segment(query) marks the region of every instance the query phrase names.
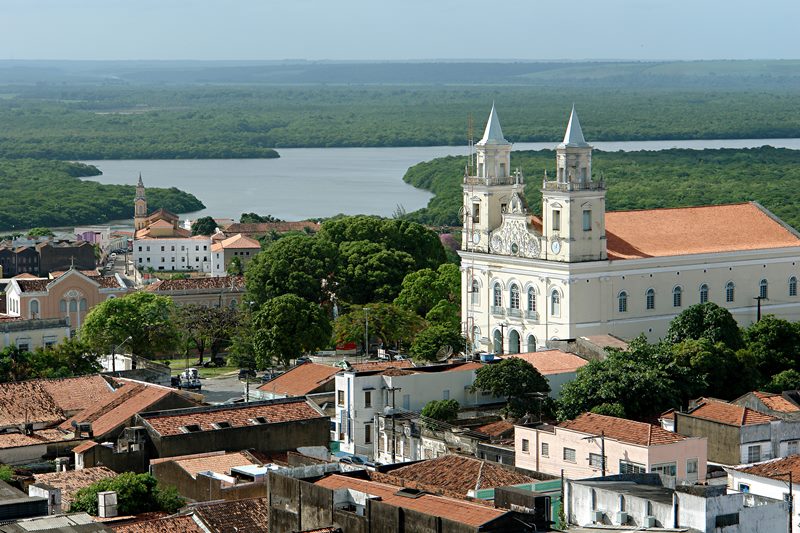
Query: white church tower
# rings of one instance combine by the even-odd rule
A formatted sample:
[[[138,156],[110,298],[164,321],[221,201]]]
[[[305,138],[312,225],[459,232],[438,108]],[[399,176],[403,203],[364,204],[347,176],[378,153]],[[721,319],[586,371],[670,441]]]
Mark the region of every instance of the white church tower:
[[[476,162],[475,175],[465,174],[463,185],[464,226],[462,242],[462,249],[467,250],[488,253],[490,233],[502,223],[502,214],[506,212],[514,192],[523,192],[524,186],[522,178],[519,174],[512,175],[510,168],[510,157],[512,145],[504,138],[497,113],[493,104],[483,137],[475,146],[476,152]]]
[[[553,261],[570,262],[594,261],[607,259],[605,224],[605,186],[602,180],[596,181],[592,179],[592,146],[585,141],[577,114],[573,105],[564,139],[556,148],[557,175],[555,181],[543,180],[542,191],[543,246],[542,258]]]

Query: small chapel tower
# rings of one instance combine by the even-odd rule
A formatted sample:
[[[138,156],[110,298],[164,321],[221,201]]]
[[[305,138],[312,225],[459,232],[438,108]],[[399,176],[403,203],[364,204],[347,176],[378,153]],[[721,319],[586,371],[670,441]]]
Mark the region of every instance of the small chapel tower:
[[[585,141],[577,114],[573,105],[563,142],[556,147],[557,174],[555,181],[549,181],[545,175],[542,188],[543,204],[542,208],[544,241],[542,255],[549,260],[568,262],[607,260],[605,226],[605,186],[603,180],[593,181],[591,165],[592,147]]]
[[[502,221],[502,215],[507,209],[514,192],[523,190],[524,186],[521,175],[512,175],[510,168],[510,157],[512,145],[504,138],[497,113],[493,104],[483,136],[476,144],[476,162],[475,175],[465,172],[463,187],[463,215],[464,224],[462,249],[487,253],[489,249],[489,233],[499,227]]]
[[[136,195],[134,201],[135,210],[134,215],[134,229],[137,231],[146,227],[147,215],[147,203],[145,189],[140,172],[138,182],[136,188]]]

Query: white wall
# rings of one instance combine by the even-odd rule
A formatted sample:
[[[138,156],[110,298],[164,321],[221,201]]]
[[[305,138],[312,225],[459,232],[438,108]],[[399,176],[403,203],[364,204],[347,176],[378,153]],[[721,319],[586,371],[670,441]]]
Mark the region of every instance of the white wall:
[[[143,270],[150,267],[157,271],[181,271],[192,270],[204,272],[211,272],[212,257],[210,237],[205,239],[185,238],[157,238],[136,240],[133,245],[133,252],[134,264],[137,269]]]
[[[738,471],[730,469],[726,469],[728,473],[728,486],[729,490],[734,491],[746,492],[752,494],[782,500],[789,491],[788,486],[788,476],[778,476],[775,478],[767,478],[748,474]],[[794,517],[793,522],[795,531],[800,530],[800,510],[797,506],[800,501],[800,483],[794,485],[792,493],[793,495]],[[747,489],[741,485],[743,484],[748,485]]]

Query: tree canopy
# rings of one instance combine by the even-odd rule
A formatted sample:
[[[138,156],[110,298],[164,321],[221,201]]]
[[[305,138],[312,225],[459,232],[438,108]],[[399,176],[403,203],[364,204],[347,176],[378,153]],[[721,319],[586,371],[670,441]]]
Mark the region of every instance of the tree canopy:
[[[429,311],[441,301],[460,304],[461,279],[459,267],[451,263],[443,263],[436,270],[429,268],[424,268],[407,274],[402,282],[400,293],[395,300],[395,304],[400,305],[416,313],[421,316],[425,316]]]
[[[666,338],[669,343],[679,343],[686,340],[692,340],[707,339],[713,343],[721,342],[726,346],[732,349],[736,349],[742,346],[742,336],[738,325],[736,321],[728,310],[712,302],[692,305],[680,313],[670,324]]]
[[[793,369],[800,370],[800,323],[793,323],[778,318],[773,315],[766,315],[759,321],[754,323],[743,330],[743,337],[746,347],[751,352],[760,375],[767,379],[785,370]]]
[[[441,349],[451,348],[453,353],[458,353],[462,351],[465,345],[466,341],[462,334],[458,330],[454,330],[447,325],[441,324],[432,324],[417,334],[411,346],[410,353],[416,361],[436,361]]]
[[[457,420],[460,407],[459,402],[453,399],[446,400],[434,400],[427,403],[422,409],[421,414],[424,417],[443,422],[451,422]]]
[[[268,367],[273,361],[279,361],[285,364],[301,355],[314,351],[326,345],[331,337],[331,325],[326,313],[318,304],[303,299],[293,294],[285,294],[274,298],[263,304],[253,317],[252,344],[256,361],[260,368]]]
[[[409,346],[414,337],[423,326],[421,318],[413,313],[401,307],[391,304],[378,302],[365,306],[352,306],[348,312],[336,318],[333,329],[333,337],[336,343],[351,342],[363,343],[366,327],[365,318],[367,308],[369,324],[368,326],[370,338],[377,338],[385,347]]]
[[[199,218],[192,223],[191,228],[192,235],[198,235],[209,236],[214,234],[217,229],[217,225],[213,217],[207,216]]]
[[[98,492],[113,491],[117,493],[117,499],[118,511],[120,515],[134,515],[147,512],[159,511],[169,513],[173,513],[185,505],[185,500],[179,495],[174,487],[165,487],[160,485],[154,476],[148,473],[138,474],[131,472],[126,472],[113,477],[100,480],[79,490],[75,495],[72,503],[69,512],[85,512],[94,516],[98,516]]]
[[[497,363],[486,365],[478,369],[476,373],[476,378],[472,386],[472,391],[487,391],[498,397],[504,397],[507,401],[506,409],[509,415],[519,418],[529,412],[535,412],[538,408],[535,402],[544,400],[544,398],[536,398],[536,393],[546,394],[551,391],[547,381],[534,366],[523,359],[516,357],[509,357]]]

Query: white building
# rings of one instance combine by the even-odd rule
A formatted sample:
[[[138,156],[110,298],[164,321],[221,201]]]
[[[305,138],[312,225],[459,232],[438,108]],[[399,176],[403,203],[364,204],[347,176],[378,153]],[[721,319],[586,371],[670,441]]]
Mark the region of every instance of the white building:
[[[742,326],[756,320],[756,297],[770,297],[761,301],[762,311],[791,320],[800,320],[800,301],[797,290],[800,235],[760,205],[753,203],[701,207],[605,212],[606,183],[592,178],[592,147],[584,140],[577,114],[573,108],[564,140],[556,149],[557,174],[554,180],[542,180],[542,218],[531,214],[524,199],[523,175],[510,172],[511,145],[504,139],[496,112],[493,107],[483,137],[476,145],[476,175],[465,175],[463,182],[462,305],[465,331],[473,338],[476,349],[505,353],[535,350],[549,340],[610,333],[626,339],[645,333],[651,340],[665,335],[670,321],[689,305],[710,301],[726,307]]]
[[[256,240],[243,235],[240,233],[226,239],[223,239],[213,243],[211,247],[212,255],[212,275],[216,277],[228,275],[228,268],[234,259],[238,260],[243,271],[249,261],[257,255],[261,250],[260,243]]]
[[[792,479],[793,525],[796,532],[800,526],[800,516],[797,505],[800,501],[800,455],[795,455],[788,457],[769,461],[736,469],[732,468],[726,468],[728,475],[728,488],[734,491],[788,501],[790,474]]]
[[[375,415],[385,413],[386,408],[394,408],[399,412],[420,412],[429,401],[450,399],[458,401],[461,406],[471,406],[498,402],[497,398],[487,393],[469,391],[475,379],[475,371],[483,365],[479,363],[460,363],[453,365],[440,365],[412,368],[392,368],[375,371],[363,371],[345,370],[335,376],[336,412],[335,432],[342,452],[373,456],[373,442],[377,435]]]

